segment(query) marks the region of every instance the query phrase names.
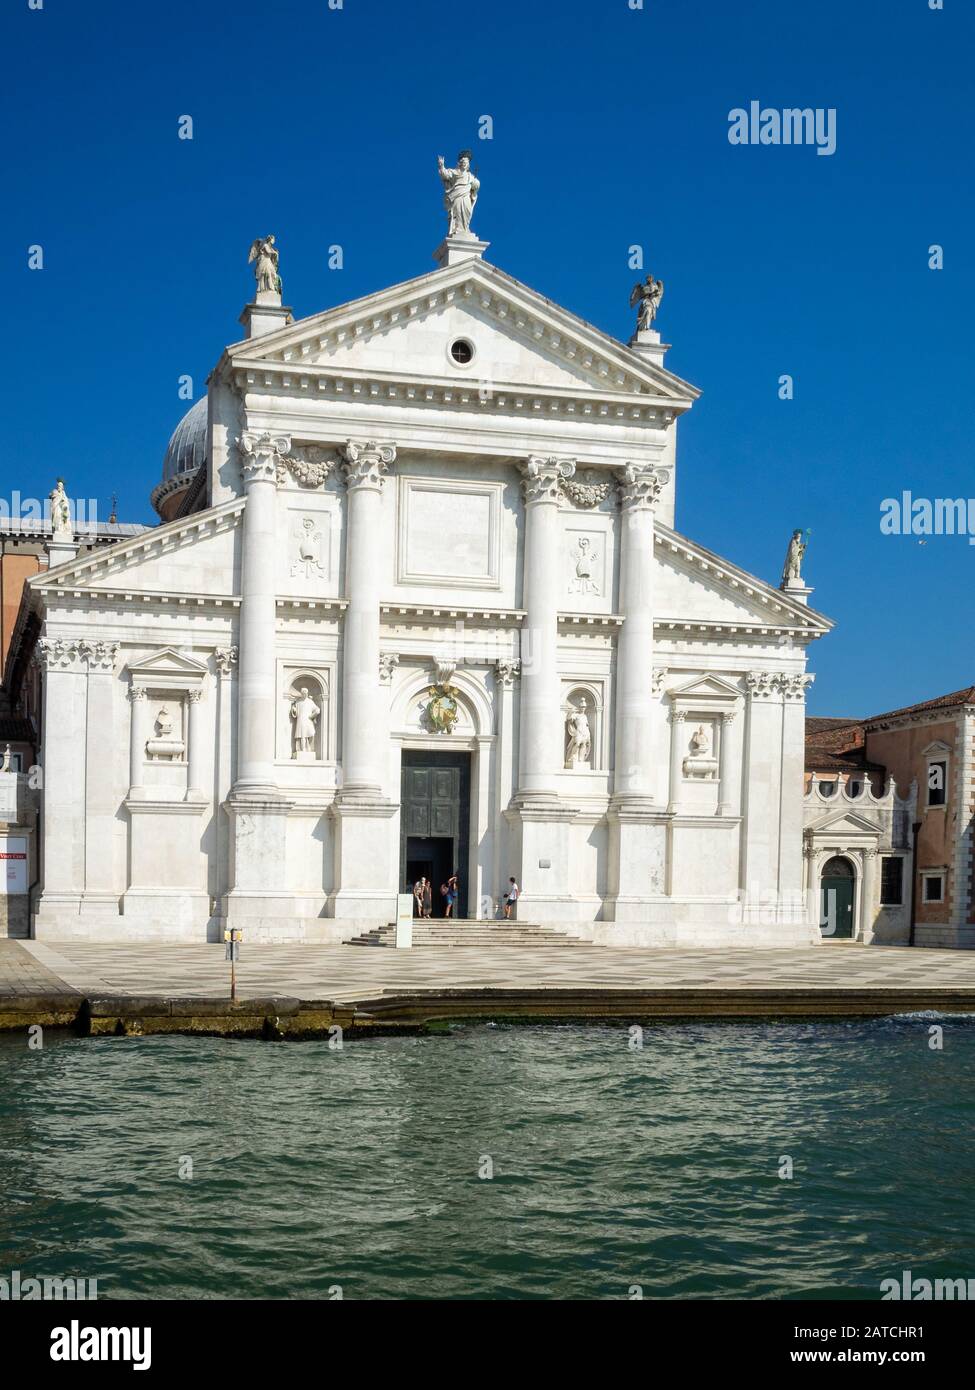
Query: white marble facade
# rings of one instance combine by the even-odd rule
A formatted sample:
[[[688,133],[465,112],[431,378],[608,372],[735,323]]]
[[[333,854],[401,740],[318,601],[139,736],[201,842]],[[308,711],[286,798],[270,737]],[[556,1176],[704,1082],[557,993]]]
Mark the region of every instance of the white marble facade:
[[[422,277],[296,322],[269,301],[244,311],[250,336],[224,350],[210,377],[203,509],[39,576],[28,597],[38,616],[37,671],[43,686],[43,878],[33,923],[37,936],[215,938],[229,919],[251,939],[343,940],[392,917],[402,883],[401,766],[426,754],[460,753],[466,915],[491,914],[510,874],[523,886],[519,915],[607,944],[799,944],[819,938],[803,911],[803,762],[806,647],[831,625],[806,605],[674,531],[677,423],[699,392],[662,366],[665,348],[652,330],[625,347],[485,262],[476,242]],[[770,893],[783,910],[751,915],[741,904]]]

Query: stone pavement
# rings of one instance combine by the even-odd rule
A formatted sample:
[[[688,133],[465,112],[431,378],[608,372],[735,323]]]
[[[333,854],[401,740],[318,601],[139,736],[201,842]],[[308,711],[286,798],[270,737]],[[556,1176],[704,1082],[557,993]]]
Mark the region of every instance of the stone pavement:
[[[244,945],[237,974],[239,998],[282,996],[352,1003],[410,993],[484,989],[521,991],[582,990],[639,992],[742,991],[767,997],[822,991],[858,992],[878,990],[904,994],[949,992],[969,997],[975,1012],[975,952],[878,947],[834,943],[805,949],[723,950],[630,950],[588,946],[550,947],[375,949],[315,944]],[[26,955],[33,965],[3,967],[0,954],[0,994],[8,980],[26,980],[29,968],[48,981],[86,996],[156,996],[190,998],[227,998],[230,974],[223,945],[47,943],[31,941],[0,943]]]
[[[34,944],[20,940],[0,939],[0,999],[59,994],[73,994],[78,992],[56,973],[44,965],[43,961],[29,948]]]

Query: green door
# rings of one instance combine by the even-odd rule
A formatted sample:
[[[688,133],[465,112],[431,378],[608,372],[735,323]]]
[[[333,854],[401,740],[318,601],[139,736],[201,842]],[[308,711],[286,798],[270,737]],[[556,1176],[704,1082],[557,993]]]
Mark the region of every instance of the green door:
[[[840,857],[834,857],[827,862],[823,869],[821,880],[821,930],[825,940],[850,939],[854,937],[854,871],[849,861]]]

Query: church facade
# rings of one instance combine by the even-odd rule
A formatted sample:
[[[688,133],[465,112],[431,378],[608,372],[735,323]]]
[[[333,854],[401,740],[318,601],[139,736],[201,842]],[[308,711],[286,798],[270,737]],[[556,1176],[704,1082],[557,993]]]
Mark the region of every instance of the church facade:
[[[819,940],[818,913],[808,914],[803,856],[803,765],[807,646],[831,626],[811,608],[796,563],[780,587],[752,576],[675,531],[678,423],[699,392],[664,366],[666,348],[652,325],[657,299],[629,344],[614,340],[485,261],[484,244],[455,215],[431,273],[297,321],[282,304],[275,247],[255,242],[259,289],[242,316],[246,337],[224,349],[199,400],[175,433],[154,499],[162,525],[79,556],[67,524],[49,570],[29,582],[14,638],[38,718],[44,782],[33,930],[37,937],[217,939],[232,924],[250,940],[346,940],[395,917],[397,896],[422,874],[438,885],[457,874],[460,917],[491,917],[511,876],[522,889],[517,915],[608,945],[799,945]]]

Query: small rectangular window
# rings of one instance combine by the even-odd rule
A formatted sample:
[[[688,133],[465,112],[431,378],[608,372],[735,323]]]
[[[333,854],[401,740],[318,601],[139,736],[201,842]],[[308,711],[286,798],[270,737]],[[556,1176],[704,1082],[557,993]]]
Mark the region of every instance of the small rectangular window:
[[[944,900],[944,877],[940,875],[927,875],[922,878],[923,890],[923,902],[939,903]]]
[[[900,857],[886,856],[882,858],[881,875],[881,905],[903,905],[903,861]]]
[[[928,799],[927,803],[929,807],[946,805],[947,762],[943,761],[933,761],[928,764],[927,786],[928,790]]]

